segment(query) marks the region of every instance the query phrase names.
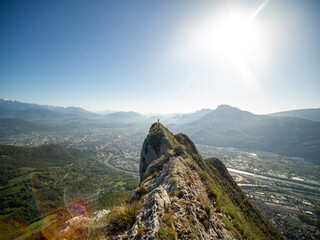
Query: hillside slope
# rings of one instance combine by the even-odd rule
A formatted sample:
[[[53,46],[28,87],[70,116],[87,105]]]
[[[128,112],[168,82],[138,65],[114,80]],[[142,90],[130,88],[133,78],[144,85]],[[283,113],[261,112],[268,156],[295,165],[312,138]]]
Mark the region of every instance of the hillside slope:
[[[236,184],[221,161],[214,158],[203,160],[192,141],[184,134],[174,135],[162,125],[154,122],[142,148],[140,163],[140,186],[133,192],[132,202],[139,202],[143,205],[129,231],[124,231],[124,235],[111,236],[109,237],[121,239],[126,236],[130,239],[256,239],[283,239],[281,235],[267,220],[248,200],[242,191]]]
[[[52,145],[29,148],[4,145],[0,145],[0,213],[1,217],[0,222],[0,239],[15,239],[19,236],[26,234],[31,234],[35,236],[26,239],[62,239],[51,235],[57,233],[63,222],[72,218],[69,205],[66,203],[71,202],[83,205],[88,213],[90,214],[104,207],[109,207],[122,201],[121,199],[127,199],[132,191],[138,184],[138,179],[110,168],[104,164],[102,162],[106,156],[99,159],[96,153],[88,151]],[[22,224],[26,226],[30,224],[32,231],[27,228],[20,229]],[[34,225],[40,226],[33,230]],[[73,239],[81,239],[76,236]],[[40,238],[41,235],[47,238]]]

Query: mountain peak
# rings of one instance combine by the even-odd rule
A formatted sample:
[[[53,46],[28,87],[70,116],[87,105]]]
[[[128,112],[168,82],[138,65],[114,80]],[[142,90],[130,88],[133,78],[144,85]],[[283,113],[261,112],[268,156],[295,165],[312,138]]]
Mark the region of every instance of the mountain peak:
[[[140,163],[140,178],[143,182],[147,168],[151,162],[157,159],[168,151],[168,150],[173,149],[179,144],[172,133],[165,127],[161,123],[157,122],[152,124],[149,133],[144,141],[141,154]]]
[[[174,135],[164,126],[158,122],[153,124],[143,144],[140,161],[140,185],[134,192],[131,199],[139,204],[141,208],[133,224],[125,234],[128,239],[282,239],[281,235],[248,200],[243,192],[236,184],[221,161],[215,158],[203,160],[199,154],[193,142],[185,135],[181,133]]]
[[[217,111],[241,111],[241,110],[235,107],[233,107],[229,105],[226,104],[222,104],[218,106],[216,110]]]

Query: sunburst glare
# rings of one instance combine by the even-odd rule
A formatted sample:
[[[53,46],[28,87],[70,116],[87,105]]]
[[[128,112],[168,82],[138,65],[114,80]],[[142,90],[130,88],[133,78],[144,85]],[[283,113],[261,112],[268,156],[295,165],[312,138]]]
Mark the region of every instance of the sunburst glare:
[[[214,42],[216,50],[230,58],[241,57],[252,57],[259,49],[259,42],[261,45],[260,33],[260,29],[256,25],[254,21],[250,17],[250,15],[241,14],[240,12],[233,11],[228,14],[216,22],[213,29],[214,35]]]

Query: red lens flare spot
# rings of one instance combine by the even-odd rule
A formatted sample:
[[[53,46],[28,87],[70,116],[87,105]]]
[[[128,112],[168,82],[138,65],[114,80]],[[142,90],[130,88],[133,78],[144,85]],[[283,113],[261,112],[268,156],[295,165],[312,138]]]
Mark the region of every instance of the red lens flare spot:
[[[89,218],[89,215],[86,209],[83,205],[77,203],[71,202],[69,202],[69,204],[77,206],[84,210],[85,213],[87,218]]]

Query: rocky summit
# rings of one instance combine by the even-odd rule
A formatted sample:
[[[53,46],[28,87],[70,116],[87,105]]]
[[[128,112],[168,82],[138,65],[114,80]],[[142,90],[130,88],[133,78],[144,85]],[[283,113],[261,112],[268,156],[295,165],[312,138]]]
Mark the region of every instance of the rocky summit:
[[[245,195],[229,174],[223,163],[215,158],[203,160],[192,141],[184,134],[174,135],[160,123],[154,123],[151,127],[148,135],[143,144],[140,162],[140,186],[134,191],[131,201],[135,203],[139,203],[141,207],[130,229],[116,238],[141,239],[283,239],[282,235],[276,229],[248,200]]]

